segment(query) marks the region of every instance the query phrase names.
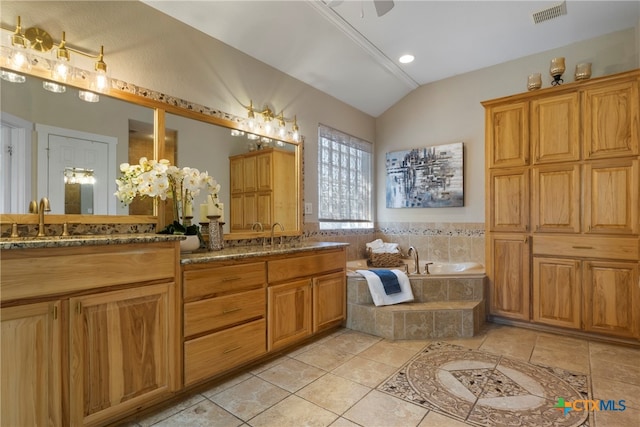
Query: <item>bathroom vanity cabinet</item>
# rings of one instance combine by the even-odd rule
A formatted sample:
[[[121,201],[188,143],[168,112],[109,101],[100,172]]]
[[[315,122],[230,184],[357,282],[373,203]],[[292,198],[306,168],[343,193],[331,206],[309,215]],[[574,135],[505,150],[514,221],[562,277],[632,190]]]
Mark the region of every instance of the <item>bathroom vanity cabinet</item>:
[[[639,98],[640,70],[588,80],[484,102],[486,112],[487,274],[489,280],[491,315],[498,319],[510,319],[637,340],[640,336],[640,316],[634,308],[640,306],[638,269],[640,246],[640,149],[640,102]]]
[[[284,230],[296,230],[299,207],[297,205],[297,185],[295,176],[292,172],[295,168],[295,152],[282,150],[274,148],[268,148],[230,157],[231,206],[230,211],[230,228],[232,233],[252,231],[253,223],[260,222],[266,231],[276,222],[282,223]]]
[[[227,261],[202,264],[187,265],[183,267],[183,288],[184,382],[187,386],[214,376],[265,354],[266,348],[266,262],[241,262]]]
[[[132,411],[142,405],[169,397],[179,386],[176,354],[176,274],[179,270],[178,241],[158,243],[4,250],[1,258],[2,378],[2,425],[99,425]]]
[[[269,351],[285,347],[310,335],[339,324],[346,319],[346,255],[344,249],[340,249],[316,254],[295,256],[268,261],[268,347]]]

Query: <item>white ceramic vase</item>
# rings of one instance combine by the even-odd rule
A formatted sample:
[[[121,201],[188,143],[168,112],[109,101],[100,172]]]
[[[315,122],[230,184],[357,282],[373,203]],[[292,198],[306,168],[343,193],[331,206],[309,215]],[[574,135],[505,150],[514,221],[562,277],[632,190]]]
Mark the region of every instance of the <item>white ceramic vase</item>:
[[[190,252],[194,251],[198,249],[200,245],[200,241],[198,236],[196,235],[187,235],[185,240],[181,240],[180,243],[180,248],[181,252]]]

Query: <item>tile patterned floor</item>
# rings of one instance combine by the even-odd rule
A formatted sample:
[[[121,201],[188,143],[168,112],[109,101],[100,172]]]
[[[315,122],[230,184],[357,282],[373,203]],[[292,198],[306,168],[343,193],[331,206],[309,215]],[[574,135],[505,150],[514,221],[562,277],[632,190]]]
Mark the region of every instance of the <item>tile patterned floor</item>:
[[[365,427],[413,427],[438,426],[463,427],[465,423],[424,407],[380,391],[378,387],[433,341],[390,341],[346,329],[339,329],[332,334],[220,383],[173,406],[124,424],[128,427],[164,426],[279,427],[298,426]],[[498,325],[489,325],[477,336],[467,339],[441,339],[437,341],[498,354],[514,360],[558,368],[590,376],[590,392],[594,399],[625,400],[626,409],[622,411],[597,411],[589,417],[589,427],[634,427],[640,425],[640,349],[636,349]]]

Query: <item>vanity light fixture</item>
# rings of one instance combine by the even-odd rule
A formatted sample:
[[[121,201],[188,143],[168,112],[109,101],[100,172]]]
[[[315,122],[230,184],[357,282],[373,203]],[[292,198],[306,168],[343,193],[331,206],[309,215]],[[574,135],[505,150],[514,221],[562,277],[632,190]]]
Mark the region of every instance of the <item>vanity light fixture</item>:
[[[47,80],[43,81],[43,88],[48,91],[54,93],[62,93],[66,92],[66,86],[61,84],[56,83],[51,81],[45,81]]]
[[[93,92],[81,90],[79,90],[78,95],[80,99],[86,102],[94,103],[99,102],[99,95]]]
[[[253,133],[260,133],[260,131],[270,137],[275,134],[282,139],[286,139],[289,134],[295,142],[300,142],[300,135],[296,117],[292,120],[285,118],[283,111],[276,115],[270,107],[266,106],[261,110],[256,110],[251,99],[249,105],[243,107],[247,109],[247,119],[244,123],[244,128],[248,130],[247,138],[252,139]],[[256,119],[256,114],[261,115],[263,120],[261,125]],[[287,129],[287,122],[293,122],[290,133]],[[241,136],[245,134],[231,132],[233,136]],[[273,122],[277,121],[277,125]],[[255,139],[259,138],[257,135]]]
[[[74,48],[67,46],[66,34],[63,30],[61,41],[56,45],[48,32],[40,28],[32,27],[22,31],[21,18],[18,15],[16,28],[11,37],[11,47],[8,53],[8,65],[16,71],[27,68],[38,67],[50,71],[52,80],[63,83],[75,79],[89,79],[89,88],[93,91],[103,91],[109,88],[109,81],[107,71],[107,66],[104,60],[104,46],[100,46],[100,53],[96,55]],[[72,66],[71,52],[96,60],[93,71],[79,70]],[[29,50],[44,53],[54,50],[56,55],[50,59],[35,54],[28,54]]]
[[[90,169],[83,168],[69,167],[65,167],[64,172],[64,184],[89,184],[93,185],[96,181],[94,174],[94,170]]]
[[[13,83],[23,83],[26,81],[26,77],[24,75],[5,70],[4,69],[0,71],[0,78],[1,78],[6,81]]]

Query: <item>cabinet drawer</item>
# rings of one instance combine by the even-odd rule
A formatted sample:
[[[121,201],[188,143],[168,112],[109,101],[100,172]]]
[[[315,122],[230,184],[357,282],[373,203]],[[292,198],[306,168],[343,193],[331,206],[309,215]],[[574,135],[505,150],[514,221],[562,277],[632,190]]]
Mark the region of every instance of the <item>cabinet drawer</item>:
[[[638,238],[618,238],[579,236],[534,236],[533,241],[533,254],[555,255],[571,257],[590,258],[616,259],[625,260],[638,260],[639,254],[639,242]]]
[[[344,270],[346,266],[346,259],[344,250],[337,252],[333,252],[321,253],[312,255],[295,257],[271,261],[268,262],[268,279],[269,283],[283,281],[301,277],[305,277],[315,275],[326,272],[330,272],[340,270]]]
[[[266,310],[266,292],[264,288],[223,296],[196,301],[185,304],[184,309],[184,336],[187,337],[197,334],[217,329],[253,318],[264,317]]]
[[[145,245],[139,244],[61,248],[27,249],[3,251],[1,271],[2,301],[24,298],[61,294],[105,287],[159,280],[174,281],[177,261],[177,256],[174,243],[162,243]]]
[[[265,266],[264,262],[242,264],[195,270],[189,270],[184,272],[184,277],[183,296],[185,301],[193,300],[205,297],[209,297],[264,286],[266,280]]]
[[[263,319],[184,342],[184,374],[185,385],[189,385],[216,375],[266,353],[266,321]]]

